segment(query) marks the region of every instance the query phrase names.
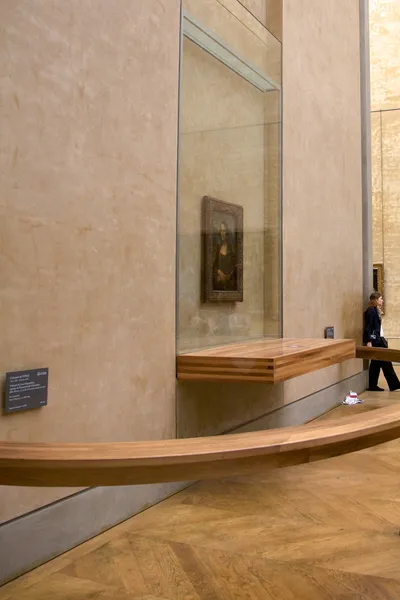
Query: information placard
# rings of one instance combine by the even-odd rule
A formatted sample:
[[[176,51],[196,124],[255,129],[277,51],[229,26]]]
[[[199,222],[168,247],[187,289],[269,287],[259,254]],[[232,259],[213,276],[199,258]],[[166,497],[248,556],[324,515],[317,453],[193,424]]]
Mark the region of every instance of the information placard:
[[[10,413],[38,408],[47,405],[48,387],[48,377],[49,371],[47,367],[41,369],[37,369],[6,373],[5,405],[4,409],[5,413]]]
[[[325,338],[328,339],[334,339],[334,326],[329,326],[325,328]]]

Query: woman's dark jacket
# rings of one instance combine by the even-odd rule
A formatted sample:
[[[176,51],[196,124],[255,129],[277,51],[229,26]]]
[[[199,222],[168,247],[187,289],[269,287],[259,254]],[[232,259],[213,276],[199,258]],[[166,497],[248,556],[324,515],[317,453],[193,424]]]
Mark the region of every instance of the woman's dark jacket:
[[[377,308],[372,306],[373,307],[368,307],[364,314],[364,322],[363,343],[366,344],[370,341],[373,347],[387,347],[387,342],[385,338],[381,337],[381,319]]]

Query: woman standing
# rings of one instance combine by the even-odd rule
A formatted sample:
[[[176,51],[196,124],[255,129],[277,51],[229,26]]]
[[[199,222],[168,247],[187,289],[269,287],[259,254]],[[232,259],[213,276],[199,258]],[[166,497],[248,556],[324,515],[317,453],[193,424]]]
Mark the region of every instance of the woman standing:
[[[388,344],[383,332],[381,318],[381,308],[384,300],[379,292],[373,292],[370,297],[370,301],[364,314],[364,326],[363,343],[370,347],[376,347],[387,348]],[[381,368],[389,387],[390,391],[400,390],[400,382],[391,362],[375,360],[371,360],[369,368],[369,384],[368,391],[385,391],[378,386],[378,381]]]

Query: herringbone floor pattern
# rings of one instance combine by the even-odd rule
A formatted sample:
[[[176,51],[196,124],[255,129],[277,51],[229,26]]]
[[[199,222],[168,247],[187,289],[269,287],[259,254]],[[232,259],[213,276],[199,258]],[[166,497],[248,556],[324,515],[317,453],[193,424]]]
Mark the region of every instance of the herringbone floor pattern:
[[[400,600],[400,440],[371,449],[316,463],[224,480],[201,482],[1,589],[0,600],[237,600],[241,599],[284,600]],[[355,407],[339,407],[321,419],[368,410],[400,400],[400,393],[365,395],[366,403]]]

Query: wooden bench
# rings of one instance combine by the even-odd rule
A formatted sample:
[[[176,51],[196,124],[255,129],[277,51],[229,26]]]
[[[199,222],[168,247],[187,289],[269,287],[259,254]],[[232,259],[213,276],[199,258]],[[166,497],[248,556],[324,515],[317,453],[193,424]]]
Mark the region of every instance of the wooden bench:
[[[34,443],[0,442],[0,485],[55,487],[79,487],[142,484],[171,481],[183,481],[213,478],[249,473],[255,471],[315,461],[369,447],[400,437],[400,407],[390,406],[354,416],[323,422],[314,422],[299,426],[250,433],[198,438],[118,443]]]
[[[234,344],[178,355],[177,360],[177,380],[196,381],[241,381],[267,383],[276,383],[348,360],[356,356],[355,340],[315,339],[263,339]]]

